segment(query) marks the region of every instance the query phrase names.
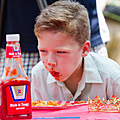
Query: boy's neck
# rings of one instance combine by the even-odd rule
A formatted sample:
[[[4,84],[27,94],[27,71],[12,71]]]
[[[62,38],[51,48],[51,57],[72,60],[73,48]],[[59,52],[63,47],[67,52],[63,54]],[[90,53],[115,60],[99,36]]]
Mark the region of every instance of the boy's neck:
[[[64,82],[66,87],[70,90],[73,95],[74,96],[77,90],[78,84],[78,83],[81,79],[82,78],[83,70],[84,62],[83,61],[85,60],[82,60],[82,63],[70,77],[65,81]]]

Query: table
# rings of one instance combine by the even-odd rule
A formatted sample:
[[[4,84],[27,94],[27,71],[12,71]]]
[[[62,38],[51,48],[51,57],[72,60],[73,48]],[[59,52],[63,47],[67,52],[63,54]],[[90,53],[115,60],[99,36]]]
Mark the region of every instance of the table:
[[[71,108],[55,109],[42,109],[32,110],[32,119],[30,120],[35,120],[34,118],[48,117],[81,117],[78,120],[120,120],[120,113],[111,113],[95,112],[89,112],[88,109],[88,105],[78,105],[80,106],[69,107]],[[78,119],[77,118],[75,119],[68,119],[71,120],[76,120]],[[40,119],[35,119],[38,120]],[[54,120],[53,118],[52,120]],[[65,120],[67,120],[66,118]]]
[[[32,113],[32,118],[48,117],[80,117],[80,120],[120,120],[120,113],[111,113],[95,112],[89,112],[88,109],[88,105],[80,105],[82,106],[77,106],[69,108],[56,110],[33,110]]]

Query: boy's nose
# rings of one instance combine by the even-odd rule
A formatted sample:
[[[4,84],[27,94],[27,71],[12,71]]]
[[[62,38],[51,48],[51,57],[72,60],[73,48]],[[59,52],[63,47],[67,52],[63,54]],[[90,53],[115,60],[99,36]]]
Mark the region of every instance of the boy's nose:
[[[56,66],[56,62],[52,63],[49,63],[48,61],[48,66]]]
[[[56,61],[54,56],[53,55],[49,55],[47,64],[50,66],[56,66]]]

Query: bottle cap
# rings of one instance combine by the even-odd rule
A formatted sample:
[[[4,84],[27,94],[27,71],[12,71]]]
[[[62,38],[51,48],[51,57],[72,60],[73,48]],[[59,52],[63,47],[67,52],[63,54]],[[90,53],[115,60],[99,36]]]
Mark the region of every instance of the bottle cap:
[[[7,34],[6,37],[6,41],[19,41],[20,39],[20,35],[18,34]]]

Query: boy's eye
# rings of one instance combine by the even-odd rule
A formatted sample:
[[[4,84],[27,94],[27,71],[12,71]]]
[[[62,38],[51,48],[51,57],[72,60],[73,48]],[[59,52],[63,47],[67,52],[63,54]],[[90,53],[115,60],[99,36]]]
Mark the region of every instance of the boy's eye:
[[[57,53],[66,53],[68,52],[62,51],[57,51]]]
[[[40,50],[40,52],[48,52],[45,50]]]

